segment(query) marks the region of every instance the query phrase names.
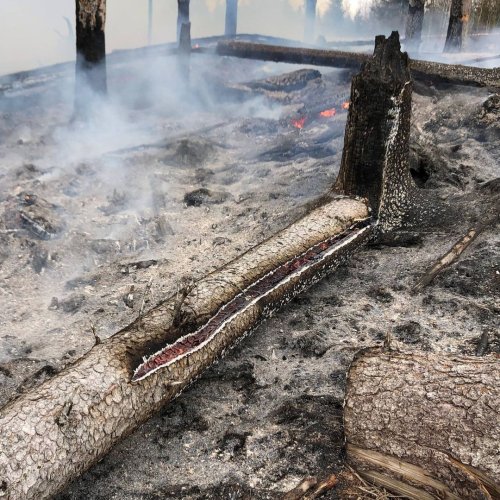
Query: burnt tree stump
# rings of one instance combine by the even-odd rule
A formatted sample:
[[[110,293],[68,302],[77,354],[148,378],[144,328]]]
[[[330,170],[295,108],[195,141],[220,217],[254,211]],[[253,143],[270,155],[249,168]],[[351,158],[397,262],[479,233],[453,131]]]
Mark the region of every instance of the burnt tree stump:
[[[314,41],[315,35],[316,13],[317,4],[317,0],[306,0],[305,9],[305,23],[304,40],[311,43]]]
[[[346,126],[343,154],[339,174],[334,186],[335,191],[352,196],[359,196],[367,199],[383,230],[399,227],[413,207],[416,190],[409,170],[409,143],[412,85],[407,54],[401,52],[398,32],[393,32],[387,40],[383,35],[376,38],[373,58],[363,64],[361,72],[354,77],[352,82],[349,113]]]
[[[225,26],[225,36],[235,36],[237,33],[237,28],[238,6],[238,0],[226,0]]]
[[[180,42],[183,24],[190,23],[190,0],[177,0],[178,4],[177,30],[177,41]]]
[[[344,416],[348,460],[365,478],[394,492],[409,498],[424,499],[442,498],[457,499],[488,499],[500,497],[500,428],[498,424],[500,416],[500,360],[495,357],[476,357],[448,356],[426,353],[406,353],[373,349],[360,352],[351,366],[348,377]]]
[[[107,90],[105,40],[106,0],[76,0],[76,57],[75,90],[75,110],[77,115],[81,115],[89,106],[93,99],[95,93],[100,94],[105,94]]]
[[[407,50],[418,52],[420,46],[422,29],[424,17],[424,12],[425,0],[409,0],[409,6],[406,24],[405,35],[405,43]]]

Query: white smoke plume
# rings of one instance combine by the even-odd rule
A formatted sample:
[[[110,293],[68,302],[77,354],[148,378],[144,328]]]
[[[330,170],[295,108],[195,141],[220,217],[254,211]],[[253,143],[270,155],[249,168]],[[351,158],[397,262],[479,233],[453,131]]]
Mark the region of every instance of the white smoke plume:
[[[366,18],[368,17],[372,9],[380,3],[380,0],[342,0],[342,6],[344,13],[352,19],[359,16],[359,17]]]

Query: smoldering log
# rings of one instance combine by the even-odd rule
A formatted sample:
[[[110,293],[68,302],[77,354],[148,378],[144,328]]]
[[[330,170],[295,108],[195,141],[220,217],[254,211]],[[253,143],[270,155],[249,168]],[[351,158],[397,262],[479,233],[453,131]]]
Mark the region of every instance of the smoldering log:
[[[365,62],[369,60],[371,56],[360,53],[354,53],[343,51],[281,46],[246,42],[225,40],[217,43],[217,53],[222,56],[228,56],[261,60],[332,67],[357,69]],[[500,67],[492,68],[480,68],[468,66],[437,63],[413,59],[409,61],[412,78],[429,83],[448,83],[486,87],[494,89],[500,88]]]
[[[317,0],[305,0],[305,21],[304,40],[310,43],[314,41],[315,35],[316,16]]]
[[[75,107],[77,115],[84,111],[92,100],[92,93],[104,94],[107,90],[105,36],[106,4],[106,0],[76,0],[76,56],[75,79]]]
[[[225,26],[225,36],[235,36],[237,33],[238,4],[238,0],[226,0]]]
[[[182,25],[190,22],[190,0],[177,0],[178,5],[177,28],[177,40],[179,43],[181,37]]]
[[[495,357],[478,357],[449,356],[426,353],[406,353],[373,349],[359,353],[353,363],[348,374],[344,416],[348,460],[363,477],[396,493],[410,498],[491,499],[500,496],[500,462],[498,458],[498,444],[500,440],[500,428],[497,424],[500,417],[500,360]]]
[[[45,383],[8,404],[0,411],[0,482],[4,494],[11,500],[49,497],[102,457],[119,440],[131,432],[180,392],[240,336],[254,327],[271,311],[317,280],[367,240],[371,233],[370,225],[326,266],[286,281],[281,289],[266,296],[266,307],[254,304],[230,326],[227,336],[211,345],[209,350],[201,349],[192,357],[135,383],[130,383],[133,371],[145,357],[177,339],[182,333],[173,323],[180,317],[182,325],[199,326],[250,284],[313,245],[344,231],[356,221],[368,217],[368,208],[362,201],[338,197],[325,204],[228,265],[197,283],[179,308],[177,298],[173,297],[109,339],[97,345],[81,359]]]
[[[470,15],[471,5],[471,0],[452,0],[451,3],[449,21],[445,43],[444,52],[459,52],[462,50],[463,40],[465,33],[465,27]]]
[[[420,47],[422,30],[424,15],[425,0],[409,0],[409,5],[405,33],[405,46],[407,50],[418,52]]]

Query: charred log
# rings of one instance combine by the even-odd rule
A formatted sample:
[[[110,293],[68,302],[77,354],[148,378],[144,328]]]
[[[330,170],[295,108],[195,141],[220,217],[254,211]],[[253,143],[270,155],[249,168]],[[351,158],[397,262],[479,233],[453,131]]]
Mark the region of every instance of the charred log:
[[[235,36],[237,33],[237,28],[238,6],[238,0],[226,0],[225,28],[225,36]]]
[[[76,115],[80,115],[87,109],[92,101],[94,93],[102,94],[106,93],[107,89],[105,50],[105,34],[106,0],[76,0],[76,49],[75,104]]]
[[[371,225],[348,229],[369,214],[364,202],[343,198],[337,198],[316,209],[278,234],[199,282],[184,298],[182,303],[172,297],[108,340],[96,345],[86,356],[34,390],[24,394],[4,407],[0,413],[0,479],[4,495],[11,500],[20,499],[45,498],[52,495],[102,457],[119,440],[128,434],[179,393],[223,352],[274,310],[323,276],[366,242],[371,234]],[[180,346],[166,353],[179,358],[136,382],[131,382],[134,370],[143,358],[168,345],[175,346],[182,332],[173,323],[183,325],[183,332],[201,326],[219,311],[233,316],[204,347],[194,350],[186,357],[178,352],[207,332],[201,329],[193,336],[184,336]],[[261,300],[257,297],[241,302],[241,291],[248,289],[251,294],[258,293],[263,284],[269,288]],[[286,278],[274,282],[279,276],[273,273],[271,283],[258,280],[278,267]],[[235,316],[234,305],[242,308]],[[224,304],[231,304],[229,308],[221,309]],[[325,248],[323,242],[331,241]]]
[[[420,46],[424,14],[425,0],[410,0],[405,32],[405,45],[407,50],[418,52]]]
[[[177,40],[180,42],[182,27],[183,24],[190,23],[190,0],[177,0],[178,4],[177,30]]]
[[[498,459],[498,443],[500,439],[500,429],[498,425],[500,402],[500,361],[494,358],[465,357],[369,350],[359,354],[349,370],[344,418],[348,459],[363,477],[400,495],[414,499],[450,498],[487,499],[500,497],[500,463]]]
[[[365,54],[342,51],[291,47],[226,40],[218,42],[217,51],[219,55],[296,64],[304,64],[331,67],[358,69],[365,62],[369,60],[371,56]],[[410,60],[409,64],[412,78],[429,83],[448,83],[488,87],[494,89],[500,88],[500,68],[487,69],[460,65],[453,65],[417,60]]]
[[[451,4],[449,21],[444,51],[447,52],[458,52],[462,51],[463,37],[465,34],[465,27],[470,15],[471,4],[471,0],[452,0]]]
[[[409,166],[409,144],[412,85],[407,54],[400,51],[399,35],[395,31],[388,39],[383,36],[376,37],[374,57],[363,65],[362,71],[352,79],[349,113],[346,128],[342,161],[334,190],[344,194],[366,198],[384,230],[399,226],[414,204],[415,187],[411,178]]]
[[[314,41],[315,35],[316,14],[317,0],[306,0],[305,11],[305,25],[304,40],[310,43]]]

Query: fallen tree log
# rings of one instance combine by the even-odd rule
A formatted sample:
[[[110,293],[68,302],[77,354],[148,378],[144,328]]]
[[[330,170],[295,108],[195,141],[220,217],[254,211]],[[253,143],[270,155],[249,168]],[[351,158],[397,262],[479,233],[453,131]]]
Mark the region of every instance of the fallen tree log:
[[[270,61],[353,69],[358,69],[361,65],[372,57],[367,54],[333,50],[328,50],[294,47],[286,47],[273,45],[235,41],[220,41],[217,45],[217,51],[219,55]],[[410,60],[410,66],[412,77],[418,80],[434,83],[449,83],[494,88],[500,88],[500,68],[494,68],[490,69],[459,65],[455,65],[418,60]]]
[[[373,349],[360,352],[349,369],[344,417],[348,460],[364,478],[397,494],[416,499],[448,498],[453,499],[479,499],[500,498],[500,454],[498,445],[500,441],[500,360],[495,357],[484,358],[451,356],[417,353],[404,353]]]
[[[0,494],[10,500],[40,498],[52,495],[102,457],[115,444],[177,395],[230,347],[291,298],[319,280],[378,233],[379,224],[371,218],[372,213],[384,223],[401,219],[401,213],[414,205],[406,203],[405,190],[409,188],[402,171],[408,166],[394,148],[408,151],[411,94],[406,55],[401,54],[398,36],[394,34],[388,39],[377,37],[373,62],[365,66],[363,76],[368,79],[378,78],[385,91],[395,89],[401,93],[379,103],[375,120],[367,120],[376,129],[383,129],[387,146],[371,152],[377,156],[374,185],[383,190],[372,212],[366,201],[353,195],[358,194],[370,199],[374,189],[364,181],[362,190],[351,192],[352,185],[341,182],[337,186],[352,196],[332,194],[319,201],[316,207],[301,219],[199,282],[179,300],[175,297],[170,298],[109,339],[97,344],[88,354],[40,386],[6,405],[0,412]],[[362,157],[351,161],[352,169],[362,169]],[[363,114],[362,107],[354,104],[350,113]],[[362,137],[358,135],[348,144],[356,144]],[[381,64],[387,68],[377,70]]]

